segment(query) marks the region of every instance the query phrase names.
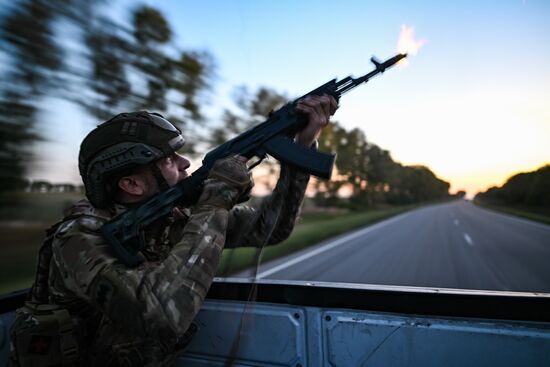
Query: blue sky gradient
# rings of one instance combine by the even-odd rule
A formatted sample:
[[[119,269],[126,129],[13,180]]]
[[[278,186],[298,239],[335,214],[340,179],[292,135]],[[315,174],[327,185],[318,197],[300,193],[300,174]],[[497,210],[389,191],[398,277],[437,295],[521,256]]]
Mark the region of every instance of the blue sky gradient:
[[[384,59],[395,54],[399,31],[403,24],[414,27],[417,39],[424,39],[426,43],[406,67],[391,70],[343,98],[335,119],[348,128],[361,127],[369,140],[391,151],[394,159],[404,164],[426,164],[440,177],[451,182],[453,190],[466,189],[471,195],[492,185],[501,184],[510,175],[522,170],[532,170],[550,161],[550,40],[550,1],[511,0],[501,1],[331,1],[295,0],[262,1],[242,0],[227,1],[217,0],[191,1],[161,0],[148,3],[160,9],[174,27],[178,48],[207,49],[217,59],[217,76],[215,88],[209,97],[209,119],[220,120],[219,112],[231,104],[230,96],[234,86],[245,85],[252,90],[260,86],[269,86],[294,98],[333,78],[364,74],[370,70],[369,60],[372,54]],[[92,125],[83,119],[81,127],[73,130],[74,148],[64,145],[65,171],[51,181],[75,181],[76,154],[79,142]],[[61,149],[51,142],[48,149],[52,152]],[[39,169],[36,173],[44,175],[45,169]]]

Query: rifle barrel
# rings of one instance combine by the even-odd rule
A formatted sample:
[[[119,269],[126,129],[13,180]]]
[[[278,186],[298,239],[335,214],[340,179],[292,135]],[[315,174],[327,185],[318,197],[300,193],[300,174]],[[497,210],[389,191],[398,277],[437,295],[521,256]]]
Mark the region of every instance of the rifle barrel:
[[[337,83],[337,88],[336,92],[339,97],[361,84],[366,82],[373,77],[379,73],[383,73],[386,69],[391,67],[404,58],[408,56],[405,52],[405,54],[398,54],[392,57],[381,63],[376,61],[373,57],[372,61],[376,67],[374,70],[361,77],[357,78],[348,77],[344,79]]]

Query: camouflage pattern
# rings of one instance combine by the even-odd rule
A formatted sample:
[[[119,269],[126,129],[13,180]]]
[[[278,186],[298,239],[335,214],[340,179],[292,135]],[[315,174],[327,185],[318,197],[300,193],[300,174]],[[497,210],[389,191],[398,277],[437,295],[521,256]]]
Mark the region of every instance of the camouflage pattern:
[[[234,202],[239,194],[221,181],[212,180],[206,185],[199,201],[194,207],[180,209],[183,214],[162,219],[145,229],[143,233],[147,246],[142,252],[147,261],[135,268],[129,268],[120,263],[97,231],[104,222],[126,210],[124,206],[114,205],[106,209],[96,209],[87,201],[78,202],[69,213],[70,218],[58,227],[52,245],[53,255],[50,267],[49,286],[51,302],[66,307],[78,320],[83,329],[86,354],[80,357],[90,365],[115,366],[171,366],[189,337],[186,333],[203,302],[216,271],[223,248],[246,246],[258,247],[279,243],[292,232],[310,175],[282,165],[279,181],[273,193],[257,208],[239,205],[230,209],[219,198]]]

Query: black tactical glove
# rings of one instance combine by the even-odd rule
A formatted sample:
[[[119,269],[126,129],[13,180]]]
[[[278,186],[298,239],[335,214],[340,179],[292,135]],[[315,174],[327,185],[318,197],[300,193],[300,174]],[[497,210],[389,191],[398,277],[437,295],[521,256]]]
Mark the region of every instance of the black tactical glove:
[[[254,184],[253,180],[247,167],[245,158],[237,156],[233,156],[216,161],[209,173],[208,179],[204,183],[203,191],[198,203],[204,203],[228,209],[232,208],[235,204],[247,201],[250,197],[250,192]]]

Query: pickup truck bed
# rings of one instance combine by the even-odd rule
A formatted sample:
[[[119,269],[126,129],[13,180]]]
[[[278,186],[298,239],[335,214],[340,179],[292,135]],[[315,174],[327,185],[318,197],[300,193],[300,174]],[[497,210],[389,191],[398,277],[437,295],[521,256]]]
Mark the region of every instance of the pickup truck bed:
[[[364,285],[333,283],[284,282],[264,280],[254,283],[245,279],[216,279],[201,311],[194,321],[198,328],[198,332],[186,352],[178,361],[178,366],[224,366],[230,360],[233,366],[527,366],[550,366],[550,294],[472,291],[466,290]],[[7,329],[13,317],[13,310],[24,301],[24,291],[0,299],[0,366],[5,363],[9,347]],[[257,302],[247,302],[253,286],[257,295]]]

